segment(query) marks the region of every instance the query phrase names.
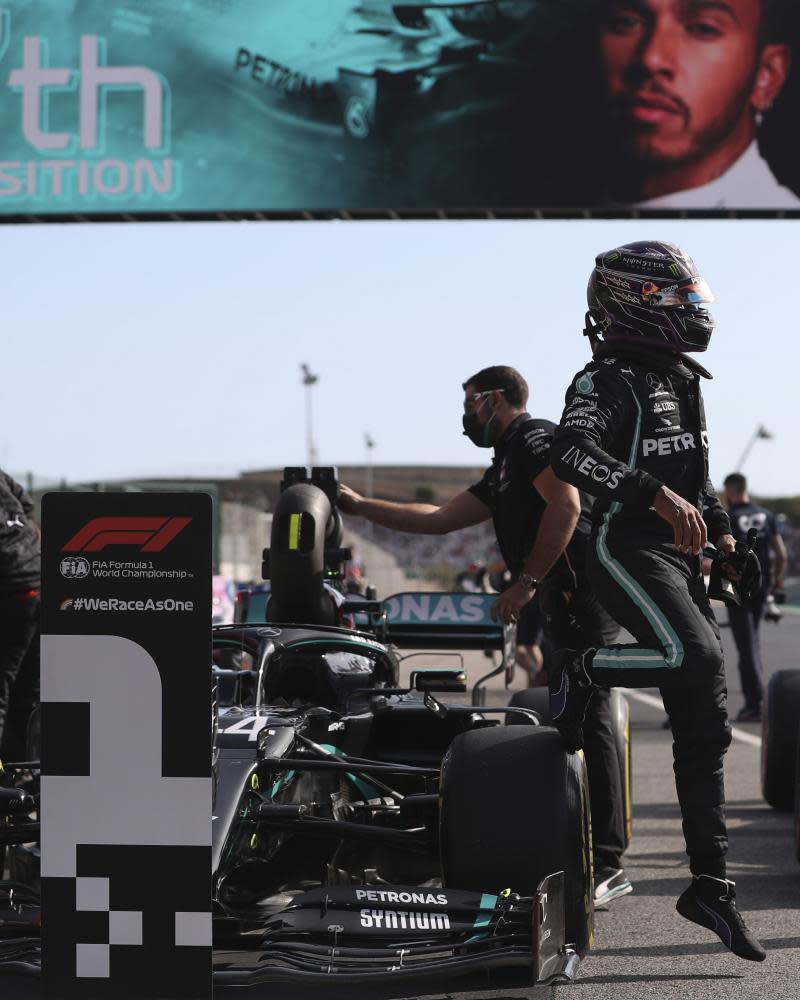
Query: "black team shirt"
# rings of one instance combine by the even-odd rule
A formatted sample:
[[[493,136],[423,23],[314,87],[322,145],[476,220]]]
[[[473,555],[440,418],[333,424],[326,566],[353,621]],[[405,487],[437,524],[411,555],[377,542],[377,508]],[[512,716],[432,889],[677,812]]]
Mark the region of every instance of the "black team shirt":
[[[511,423],[496,446],[492,464],[479,482],[468,490],[491,510],[496,536],[502,556],[514,578],[518,577],[534,544],[547,504],[532,483],[550,464],[550,449],[556,427],[551,421],[535,418],[524,412]],[[564,563],[574,570],[582,570],[585,559],[585,549],[590,527],[591,500],[581,492],[581,517],[565,553],[557,562],[553,569]]]

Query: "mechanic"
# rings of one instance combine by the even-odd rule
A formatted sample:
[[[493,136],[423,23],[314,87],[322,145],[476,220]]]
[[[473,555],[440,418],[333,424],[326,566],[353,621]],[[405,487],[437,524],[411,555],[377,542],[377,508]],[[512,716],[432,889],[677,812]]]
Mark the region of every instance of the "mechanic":
[[[24,760],[28,720],[39,702],[39,643],[38,639],[40,600],[40,535],[33,521],[33,502],[22,486],[0,469],[0,621],[2,625],[0,632],[0,760]]]
[[[738,654],[738,665],[745,705],[736,717],[737,722],[760,722],[764,674],[761,654],[759,626],[764,614],[766,599],[772,588],[781,593],[784,589],[784,576],[787,563],[787,554],[783,541],[778,532],[776,519],[773,512],[750,501],[746,477],[740,473],[731,473],[723,480],[732,534],[739,541],[743,541],[751,528],[758,532],[754,548],[762,569],[762,589],[754,602],[728,606],[728,615]]]
[[[727,833],[724,812],[723,758],[731,739],[720,636],[701,576],[701,553],[708,538],[728,557],[736,546],[727,515],[708,481],[708,446],[699,378],[711,375],[683,352],[705,351],[715,324],[707,306],[714,298],[690,257],[670,243],[634,242],[598,256],[589,282],[586,330],[593,348],[593,359],[575,378],[566,394],[566,407],[550,453],[557,476],[597,496],[587,565],[590,582],[611,615],[636,638],[635,644],[558,651],[549,676],[553,718],[571,750],[582,746],[582,718],[595,686],[659,687],[672,724],[674,769],[693,881],[676,902],[679,914],[718,933],[724,944],[743,959],[764,960],[766,952],[745,925],[735,905],[734,883],[726,880]],[[725,572],[735,578],[737,568],[730,562]]]
[[[557,479],[550,467],[549,450],[555,426],[552,422],[534,418],[525,410],[529,387],[521,374],[511,367],[493,366],[479,372],[464,382],[464,433],[479,447],[494,448],[494,461],[480,481],[442,506],[416,503],[397,503],[365,498],[343,485],[340,509],[397,531],[444,534],[492,519],[500,550],[515,582],[499,595],[492,609],[493,618],[516,623],[534,595],[538,593],[545,631],[555,646],[608,643],[614,640],[619,630],[585,583],[583,568],[590,520],[582,510],[580,492]],[[624,846],[624,800],[610,708],[610,694],[606,689],[594,699],[587,726],[586,758],[589,777],[595,860],[595,903],[601,905],[633,890],[620,864]]]
[[[539,687],[546,685],[545,660],[543,647],[544,637],[544,627],[538,594],[533,597],[522,609],[517,624],[516,663],[526,672],[528,687]]]
[[[545,659],[543,647],[543,623],[538,594],[534,594],[533,598],[522,608],[517,621],[516,642],[516,663],[526,674],[529,687],[546,686]],[[513,583],[512,577],[502,556],[478,570],[477,576],[482,579],[487,577],[494,590],[501,592]]]

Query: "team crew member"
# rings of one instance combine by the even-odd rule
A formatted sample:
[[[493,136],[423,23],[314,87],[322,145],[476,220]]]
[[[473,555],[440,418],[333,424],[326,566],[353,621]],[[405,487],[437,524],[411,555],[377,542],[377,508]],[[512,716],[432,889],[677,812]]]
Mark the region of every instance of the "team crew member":
[[[557,476],[597,496],[588,562],[589,579],[610,614],[635,637],[637,643],[557,653],[550,676],[552,714],[570,748],[580,747],[582,716],[595,686],[659,687],[672,724],[675,777],[693,881],[677,901],[680,915],[715,931],[734,953],[749,960],[763,960],[766,952],[745,925],[735,906],[734,883],[726,880],[727,834],[724,813],[723,757],[730,742],[722,648],[701,575],[701,552],[708,538],[726,555],[736,549],[728,518],[708,481],[708,449],[700,379],[710,375],[682,351],[705,351],[715,324],[706,307],[714,298],[690,257],[669,243],[632,243],[599,256],[589,282],[587,331],[595,349],[593,360],[577,375],[566,394],[566,407],[550,453]]]
[[[546,686],[546,676],[544,672],[544,655],[542,647],[543,637],[543,626],[538,594],[533,597],[522,609],[517,622],[516,641],[516,663],[527,674],[529,687]],[[491,584],[497,591],[502,591],[512,582],[511,577],[504,559],[500,558],[482,568],[479,572],[481,579],[488,577]]]
[[[23,487],[0,469],[0,624],[0,758],[10,760],[24,758],[27,723],[39,700],[39,665],[38,630],[40,599],[40,545],[38,531],[33,521],[33,503]]]
[[[543,622],[540,604],[538,596],[534,595],[531,601],[522,608],[517,626],[517,662],[528,675],[528,683],[530,687],[542,686],[546,683],[544,669],[545,659],[543,649]]]
[[[528,385],[514,368],[499,366],[484,369],[464,382],[464,432],[477,447],[494,448],[494,460],[482,480],[441,507],[416,503],[397,503],[363,498],[343,485],[340,509],[398,531],[443,534],[493,519],[498,545],[514,581],[499,597],[492,608],[493,617],[514,623],[537,592],[547,633],[556,646],[612,642],[619,627],[609,618],[583,580],[582,572],[589,521],[582,514],[580,492],[557,478],[550,467],[550,446],[555,425],[527,414]],[[595,852],[595,902],[604,903],[632,890],[620,864],[624,846],[624,803],[607,690],[596,697],[587,727],[586,757],[590,784]]]
[[[723,480],[732,534],[738,542],[745,540],[750,529],[756,529],[758,533],[754,548],[762,569],[763,586],[758,602],[728,606],[728,615],[738,654],[738,665],[745,704],[737,717],[736,722],[760,722],[764,674],[761,654],[759,629],[771,583],[778,590],[783,590],[787,555],[783,541],[778,533],[775,516],[771,511],[752,502],[749,496],[746,477],[739,473],[732,473]]]

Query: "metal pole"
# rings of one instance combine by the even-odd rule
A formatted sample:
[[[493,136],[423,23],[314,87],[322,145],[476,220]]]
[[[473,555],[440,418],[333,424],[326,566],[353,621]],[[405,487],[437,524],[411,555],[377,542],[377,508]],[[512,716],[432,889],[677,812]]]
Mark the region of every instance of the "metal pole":
[[[365,460],[366,470],[366,496],[371,499],[373,495],[373,485],[374,487],[373,475],[372,452],[376,444],[368,432],[364,436],[366,461]]]
[[[306,383],[306,416],[307,438],[307,465],[311,468],[316,464],[315,457],[315,450],[313,438],[313,424],[312,393],[311,384]]]
[[[741,472],[746,461],[754,445],[758,439],[769,439],[773,436],[763,425],[759,425],[754,432],[747,444],[742,454],[736,467],[736,471]]]
[[[372,452],[375,446],[375,442],[369,433],[365,433],[364,435],[366,466],[366,496],[372,499],[374,491]],[[367,521],[366,525],[368,537],[372,538],[374,534],[372,522]]]
[[[312,393],[312,387],[319,381],[319,376],[312,373],[308,365],[303,363],[301,369],[303,376],[302,383],[305,387],[306,391],[306,417],[307,439],[307,463],[310,469],[317,465],[318,459],[316,448],[314,443],[313,430]]]

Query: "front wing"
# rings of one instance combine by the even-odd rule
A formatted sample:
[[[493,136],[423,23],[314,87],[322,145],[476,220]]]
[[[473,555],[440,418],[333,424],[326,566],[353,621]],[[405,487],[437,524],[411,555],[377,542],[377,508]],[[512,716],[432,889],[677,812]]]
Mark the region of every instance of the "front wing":
[[[564,940],[564,872],[544,878],[534,898],[523,898],[507,893],[497,895],[448,889],[374,885],[313,890],[296,896],[291,904],[266,922],[258,964],[245,970],[224,958],[215,963],[215,983],[222,985],[246,985],[281,980],[354,982],[382,977],[422,979],[488,968],[517,967],[529,969],[535,983],[573,979],[579,958]]]

